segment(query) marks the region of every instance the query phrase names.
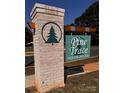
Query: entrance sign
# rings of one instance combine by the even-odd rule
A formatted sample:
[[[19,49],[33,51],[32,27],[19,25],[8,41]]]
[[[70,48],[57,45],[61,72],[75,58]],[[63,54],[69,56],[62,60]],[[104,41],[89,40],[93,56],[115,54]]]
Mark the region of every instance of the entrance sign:
[[[77,35],[66,35],[66,51],[65,55],[66,59],[65,57],[66,61],[78,60],[83,59],[90,57],[90,44],[91,36],[87,36]]]
[[[51,90],[59,87],[63,87],[65,86],[64,81],[64,41],[63,37],[64,33],[63,29],[64,23],[64,14],[65,10],[61,8],[51,6],[43,4],[37,3],[36,3],[33,8],[31,14],[32,22],[35,23],[35,35],[33,36],[34,48],[34,54],[35,72],[35,86],[38,91],[38,93],[45,93]]]

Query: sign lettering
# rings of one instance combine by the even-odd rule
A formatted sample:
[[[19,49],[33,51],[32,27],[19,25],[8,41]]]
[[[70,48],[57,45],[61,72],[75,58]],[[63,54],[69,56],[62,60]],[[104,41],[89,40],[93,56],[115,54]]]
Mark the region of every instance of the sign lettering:
[[[66,61],[76,60],[83,59],[89,57],[90,57],[90,38],[92,37],[88,36],[76,35],[67,35],[66,38]]]

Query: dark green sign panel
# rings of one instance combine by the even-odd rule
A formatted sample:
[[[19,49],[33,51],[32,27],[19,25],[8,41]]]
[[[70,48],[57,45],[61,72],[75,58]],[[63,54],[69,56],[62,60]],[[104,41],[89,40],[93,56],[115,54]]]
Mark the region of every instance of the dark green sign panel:
[[[90,43],[91,39],[91,36],[87,35],[86,36],[84,35],[85,36],[81,35],[66,35],[66,45],[65,60],[68,61],[79,60],[88,58],[89,56],[90,58],[90,45],[91,41]]]

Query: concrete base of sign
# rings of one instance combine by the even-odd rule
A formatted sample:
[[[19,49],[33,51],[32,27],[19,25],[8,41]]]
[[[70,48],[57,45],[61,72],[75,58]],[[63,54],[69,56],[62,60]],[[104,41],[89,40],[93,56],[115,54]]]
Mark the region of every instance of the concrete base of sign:
[[[33,36],[34,44],[34,50],[35,68],[35,81],[36,87],[39,93],[44,93],[55,88],[62,87],[64,87],[64,42],[63,37],[64,33],[63,29],[64,17],[64,9],[59,8],[46,5],[42,4],[36,3],[34,7],[31,12],[32,22],[35,23],[35,35]],[[46,43],[46,42],[44,39],[48,40],[49,32],[50,34],[50,28],[53,27],[52,29],[52,33],[55,33],[56,37],[55,35],[56,39],[60,42],[57,43],[50,41],[50,43]],[[49,23],[50,21],[51,23],[45,26],[45,24]],[[59,40],[58,37],[61,37]],[[44,33],[42,32],[44,29]],[[58,30],[62,29],[61,30],[61,31]],[[54,27],[54,31],[53,29]]]

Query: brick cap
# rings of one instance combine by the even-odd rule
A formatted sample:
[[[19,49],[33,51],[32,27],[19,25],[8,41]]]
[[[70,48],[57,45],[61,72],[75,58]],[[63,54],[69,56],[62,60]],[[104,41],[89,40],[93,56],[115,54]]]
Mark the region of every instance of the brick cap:
[[[44,4],[39,3],[35,3],[35,4],[30,14],[31,17],[34,11],[35,12],[36,11],[36,7],[39,8],[50,10],[59,12],[64,13],[65,11],[65,9],[60,8],[52,6],[51,6]]]

